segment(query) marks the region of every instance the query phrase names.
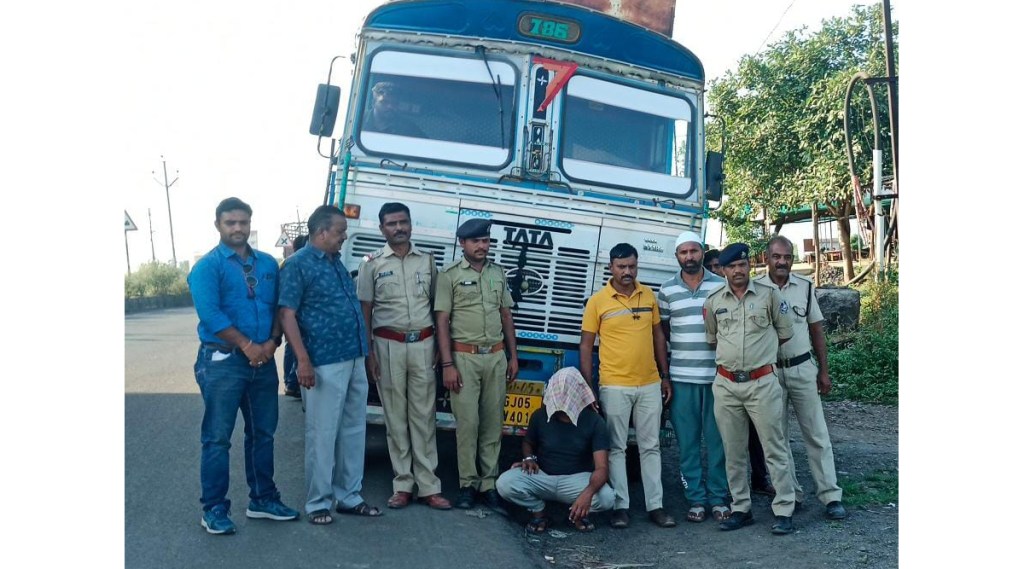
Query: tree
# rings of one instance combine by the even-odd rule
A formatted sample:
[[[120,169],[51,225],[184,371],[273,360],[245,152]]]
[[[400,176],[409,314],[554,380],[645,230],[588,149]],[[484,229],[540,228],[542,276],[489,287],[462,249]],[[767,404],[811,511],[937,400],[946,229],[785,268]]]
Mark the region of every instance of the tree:
[[[819,32],[809,33],[806,27],[788,32],[784,38],[759,54],[742,57],[737,69],[710,83],[709,104],[713,112],[726,120],[729,155],[726,161],[727,198],[715,215],[727,226],[749,222],[755,214],[762,213],[766,222],[803,207],[817,203],[838,221],[847,281],[853,277],[849,217],[855,213],[843,125],[845,93],[853,75],[861,70],[873,76],[885,76],[885,47],[881,4],[874,6],[853,6],[851,16],[824,21]],[[853,93],[851,121],[856,172],[862,181],[872,179],[871,152],[874,142],[869,99],[863,87]],[[885,155],[891,156],[885,89],[876,89]],[[719,126],[712,124],[712,136]]]
[[[187,278],[188,274],[188,266],[187,262],[176,268],[171,262],[164,263],[155,261],[143,264],[136,273],[125,274],[125,298],[148,296],[180,295],[188,292]]]

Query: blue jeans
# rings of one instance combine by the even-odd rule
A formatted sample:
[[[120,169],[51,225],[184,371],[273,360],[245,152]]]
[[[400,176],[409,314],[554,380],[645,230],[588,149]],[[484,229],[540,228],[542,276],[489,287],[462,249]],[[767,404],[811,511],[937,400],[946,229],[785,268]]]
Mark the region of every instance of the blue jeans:
[[[297,359],[290,344],[285,344],[284,353],[284,381],[286,389],[292,391],[299,391],[299,386],[297,375]]]
[[[273,440],[278,420],[278,375],[274,359],[259,367],[251,367],[246,357],[235,349],[224,358],[224,352],[200,345],[194,371],[203,398],[205,409],[201,431],[202,452],[200,469],[203,510],[209,510],[221,503],[230,509],[230,502],[227,498],[229,483],[229,451],[237,414],[241,410],[244,422],[244,450],[246,479],[250,489],[249,498],[255,500],[279,499],[280,495],[273,480],[274,469]]]
[[[722,439],[718,430],[714,412],[714,398],[711,384],[672,382],[673,395],[670,403],[671,421],[679,447],[680,472],[685,484],[684,495],[691,505],[700,504],[713,506],[725,505],[728,486],[725,468],[725,455]],[[702,472],[701,454],[702,437],[707,450],[707,473]]]

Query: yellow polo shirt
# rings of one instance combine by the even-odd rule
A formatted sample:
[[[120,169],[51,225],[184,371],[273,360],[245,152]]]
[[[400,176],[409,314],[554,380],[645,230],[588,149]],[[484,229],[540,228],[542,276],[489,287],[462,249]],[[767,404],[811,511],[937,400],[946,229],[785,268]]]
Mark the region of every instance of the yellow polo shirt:
[[[599,335],[600,384],[606,386],[637,387],[659,382],[660,378],[654,353],[653,336],[653,327],[660,326],[660,315],[657,304],[657,299],[651,288],[638,282],[632,295],[628,296],[616,292],[610,281],[587,301],[581,330]]]

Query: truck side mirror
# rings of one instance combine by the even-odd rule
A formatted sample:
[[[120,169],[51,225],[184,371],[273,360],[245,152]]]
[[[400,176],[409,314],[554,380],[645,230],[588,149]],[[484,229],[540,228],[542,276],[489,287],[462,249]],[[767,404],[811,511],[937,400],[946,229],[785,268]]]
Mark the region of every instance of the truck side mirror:
[[[331,137],[333,133],[340,103],[340,87],[327,84],[318,85],[316,100],[309,131],[313,135]]]
[[[723,194],[724,166],[724,155],[718,152],[710,151],[707,153],[705,165],[706,198],[711,201],[721,201]]]

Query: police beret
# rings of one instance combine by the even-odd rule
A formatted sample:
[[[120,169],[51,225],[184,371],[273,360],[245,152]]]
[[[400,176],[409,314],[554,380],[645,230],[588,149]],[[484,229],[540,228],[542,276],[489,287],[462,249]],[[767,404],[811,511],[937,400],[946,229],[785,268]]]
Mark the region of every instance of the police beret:
[[[462,224],[458,229],[456,233],[456,237],[463,239],[484,237],[490,235],[491,221],[481,218],[472,218]]]
[[[719,256],[719,262],[723,267],[736,261],[748,259],[749,253],[749,247],[744,243],[734,243],[725,247]]]

